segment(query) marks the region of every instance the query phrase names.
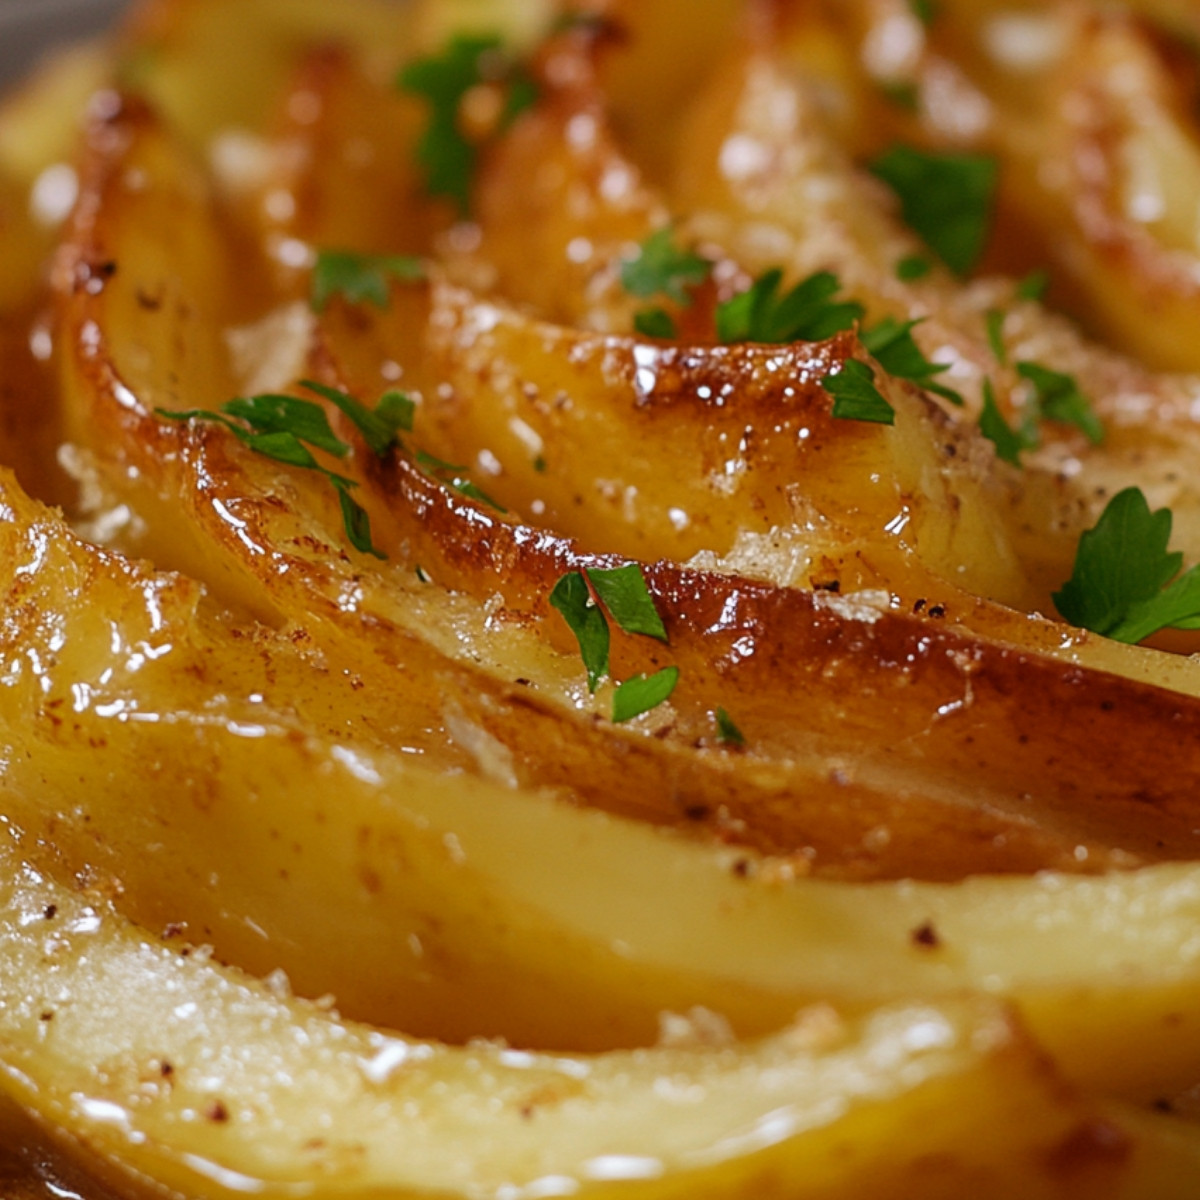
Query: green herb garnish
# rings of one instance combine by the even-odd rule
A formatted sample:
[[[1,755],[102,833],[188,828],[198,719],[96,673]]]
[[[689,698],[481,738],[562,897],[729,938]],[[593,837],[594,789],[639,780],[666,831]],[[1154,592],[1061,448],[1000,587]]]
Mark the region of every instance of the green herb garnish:
[[[1095,526],[1080,536],[1072,577],[1053,598],[1060,614],[1069,622],[1118,641],[1136,643],[1164,628],[1200,629],[1200,565],[1178,575],[1184,556],[1166,551],[1172,529],[1172,513],[1166,508],[1151,512],[1142,490],[1132,486],[1114,495]]]
[[[817,341],[851,328],[863,315],[863,306],[855,301],[833,301],[841,286],[837,276],[827,271],[814,273],[798,283],[784,295],[778,295],[783,276],[782,270],[774,268],[765,272],[749,289],[718,305],[716,312],[717,338],[724,343],[747,341],[762,343],[787,343],[799,340]]]
[[[637,312],[634,317],[634,329],[640,335],[646,337],[670,340],[675,339],[677,335],[677,326],[672,316],[664,308],[652,308]]]
[[[863,345],[889,374],[906,379],[925,389],[941,396],[957,406],[963,406],[963,398],[957,391],[937,382],[933,377],[949,369],[948,364],[937,364],[927,359],[913,338],[911,331],[921,320],[901,322],[889,316],[872,328],[862,331],[860,338]]]
[[[907,112],[915,113],[919,110],[921,93],[919,86],[915,82],[906,80],[891,80],[878,83],[880,91],[885,98],[897,107]]]
[[[1007,364],[1007,350],[1004,339],[1003,330],[1006,314],[1000,309],[989,309],[985,315],[986,330],[990,348],[998,362],[1002,365]]]
[[[564,575],[558,580],[549,597],[550,605],[561,613],[577,640],[587,675],[589,692],[594,693],[601,680],[608,674],[610,637],[608,622],[601,608],[593,601],[591,591],[582,573],[575,571]]]
[[[965,276],[974,268],[983,252],[988,235],[998,169],[994,160],[981,155],[927,153],[899,144],[871,162],[870,170],[889,185],[899,198],[904,219],[957,275]]]
[[[358,483],[321,465],[308,447],[313,447],[337,458],[345,458],[352,448],[333,433],[326,411],[315,402],[284,394],[267,393],[230,400],[218,411],[197,409],[185,411],[156,409],[158,415],[174,420],[202,420],[220,423],[254,452],[287,465],[317,471],[328,479],[338,496],[345,531],[353,547],[378,558],[387,557],[372,544],[368,514],[350,495]],[[361,431],[373,452],[381,456],[395,443],[398,430],[411,428],[412,403],[398,392],[385,395],[375,410],[368,409],[346,393],[305,380],[300,386],[335,403]]]
[[[1033,448],[1039,443],[1035,424],[1027,423],[1016,429],[1009,425],[997,404],[992,383],[988,377],[983,380],[983,405],[979,420],[980,432],[994,444],[998,458],[1015,466],[1020,466],[1020,455],[1022,451]]]
[[[620,629],[628,633],[649,636],[664,642],[668,639],[666,631],[647,586],[641,567],[636,564],[629,564],[623,567],[607,569],[597,568],[587,570],[586,574],[596,594]]]
[[[711,268],[709,261],[691,251],[675,246],[672,226],[666,226],[651,234],[641,243],[635,256],[621,261],[621,283],[632,296],[645,297],[663,295],[682,307],[690,306],[692,298],[689,288],[705,281]],[[677,335],[676,322],[670,313],[661,306],[637,312],[634,317],[634,329],[642,336],[673,340]]]
[[[678,682],[680,672],[678,667],[668,666],[649,676],[636,675],[617,686],[613,699],[613,723],[624,723],[657,707],[666,701],[673,692]]]
[[[504,52],[502,40],[496,35],[459,35],[450,39],[441,54],[419,59],[404,66],[397,75],[397,87],[425,98],[430,106],[429,122],[417,145],[417,160],[426,171],[426,188],[431,195],[447,196],[455,201],[461,213],[469,212],[469,192],[480,148],[462,132],[460,125],[460,105],[467,92],[483,82],[504,86],[506,94],[501,129],[536,100],[537,88],[525,69]]]
[[[1044,269],[1034,269],[1016,285],[1016,294],[1019,299],[1037,301],[1042,299],[1049,285],[1050,279],[1048,272]]]
[[[924,26],[928,27],[932,25],[938,15],[940,8],[939,0],[908,0],[908,5],[910,10]]]
[[[423,451],[417,451],[415,457],[418,466],[438,482],[453,489],[463,495],[487,505],[502,514],[508,512],[505,508],[476,485],[465,473],[468,468],[464,465],[453,464]]]
[[[1048,419],[1075,426],[1094,444],[1102,443],[1105,435],[1103,426],[1093,410],[1090,401],[1081,391],[1075,379],[1070,375],[1058,372],[1029,361],[1019,361],[1016,366],[1019,375],[1033,385],[1036,405],[1035,419]]]
[[[333,403],[356,427],[373,453],[381,457],[398,442],[398,432],[412,432],[415,404],[409,396],[397,391],[389,391],[383,395],[375,409],[368,409],[347,392],[309,380],[303,380],[301,386]]]
[[[890,425],[894,424],[895,414],[893,407],[875,387],[875,372],[868,364],[856,359],[847,359],[839,370],[824,377],[821,381],[822,388],[834,397],[832,415],[836,418],[864,421]]]
[[[692,301],[687,287],[702,283],[708,276],[711,266],[709,261],[689,250],[681,249],[675,245],[673,227],[665,226],[647,237],[641,244],[636,255],[621,262],[621,282],[626,291],[635,296],[645,298],[662,294],[684,307]]]
[[[318,253],[311,277],[310,305],[317,314],[324,310],[333,296],[339,294],[352,303],[369,302],[380,308],[387,308],[390,279],[406,282],[419,281],[424,275],[424,266],[416,256],[363,254],[340,250],[323,250]]]
[[[746,739],[741,731],[723,707],[718,707],[715,714],[718,742],[723,745],[740,746],[744,745]]]
[[[911,282],[926,277],[932,269],[932,264],[926,256],[914,253],[903,258],[896,264],[895,273],[897,279],[903,282]]]
[[[609,672],[609,617],[625,632],[654,638],[666,642],[667,636],[639,564],[628,564],[618,568],[592,568],[568,573],[559,579],[550,596],[550,604],[561,613],[577,639],[587,674],[589,690],[594,693],[599,683]],[[649,677],[638,676],[619,685],[614,696],[613,718],[615,722],[627,721],[665,701],[674,689],[679,673],[677,667],[668,667]]]

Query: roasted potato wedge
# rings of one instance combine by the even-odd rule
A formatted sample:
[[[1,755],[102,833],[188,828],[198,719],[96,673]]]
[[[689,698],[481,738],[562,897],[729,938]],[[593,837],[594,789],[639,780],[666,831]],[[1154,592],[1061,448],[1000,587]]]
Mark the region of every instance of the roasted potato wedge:
[[[1195,620],[1134,646],[1065,624],[1054,609],[1085,533],[1129,486],[1171,511],[1179,567],[1200,557],[1196,387],[1188,345],[1197,70],[1178,45],[1192,18],[1172,4],[918,7],[901,0],[722,4],[519,5],[500,0],[314,3],[148,0],[110,41],[45,74],[0,112],[0,1138],[14,1149],[17,1196],[443,1195],[843,1196],[1185,1197],[1200,1178],[1200,1137],[1183,1113],[1199,1083],[1200,687]],[[926,153],[988,153],[1001,177],[979,272],[938,264],[870,163],[896,138]],[[774,271],[777,295],[820,272],[849,315],[800,337],[769,321],[729,334],[729,307]],[[1092,422],[1062,418],[1028,365],[1064,374]],[[1014,278],[1056,250],[1050,309]],[[868,408],[845,407],[837,377],[871,382]],[[54,182],[79,190],[68,220],[46,200]],[[889,321],[909,341],[899,360],[878,337]]]

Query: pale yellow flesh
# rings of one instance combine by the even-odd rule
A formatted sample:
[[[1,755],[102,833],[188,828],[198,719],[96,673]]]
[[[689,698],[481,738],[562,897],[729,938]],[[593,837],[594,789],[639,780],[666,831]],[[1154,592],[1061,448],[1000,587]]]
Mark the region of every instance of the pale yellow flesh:
[[[634,1192],[640,1196],[840,1196],[954,1197],[966,1186],[982,1197],[1089,1195],[1166,1198],[1187,1195],[1197,1166],[1195,1141],[1134,1124],[1075,1099],[992,1005],[977,1002],[900,1006],[846,1023],[828,1006],[809,1010],[775,1038],[740,1046],[661,1049],[588,1058],[534,1055],[484,1043],[456,1050],[360,1028],[205,962],[138,939],[99,897],[72,894],[20,864],[19,846],[6,834],[0,928],[11,999],[0,1008],[5,1093],[83,1142],[111,1179],[131,1184],[131,1171],[200,1198],[240,1194],[369,1197]]]

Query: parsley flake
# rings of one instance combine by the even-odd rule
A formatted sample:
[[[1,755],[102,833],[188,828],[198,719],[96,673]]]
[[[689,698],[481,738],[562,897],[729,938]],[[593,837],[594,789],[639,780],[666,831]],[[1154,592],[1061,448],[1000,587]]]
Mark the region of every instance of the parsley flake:
[[[586,570],[587,577],[599,598],[620,629],[628,633],[646,635],[664,642],[668,639],[666,631],[645,581],[641,568],[636,563],[617,568],[594,568]]]
[[[369,302],[380,308],[387,308],[389,296],[389,280],[412,282],[424,278],[424,266],[416,256],[363,254],[341,250],[323,250],[318,253],[311,277],[310,302],[313,312],[322,313],[332,297],[339,294],[351,303]]]
[[[841,286],[836,274],[826,271],[814,273],[798,283],[783,296],[778,295],[783,276],[781,268],[771,268],[755,281],[749,289],[718,305],[716,312],[717,338],[724,343],[747,341],[762,343],[786,343],[800,340],[817,341],[851,328],[863,315],[863,306],[855,301],[833,301]]]
[[[903,282],[912,282],[926,277],[932,271],[932,264],[926,256],[918,254],[904,256],[896,265],[895,274],[897,279]]]
[[[608,622],[601,609],[593,602],[588,584],[580,572],[575,571],[564,575],[558,580],[549,597],[550,605],[561,613],[577,640],[587,675],[589,692],[594,693],[601,680],[608,674],[610,638]]]
[[[893,80],[879,83],[879,90],[884,97],[897,107],[907,112],[914,113],[919,112],[921,92],[917,83],[907,80]]]
[[[1005,344],[1003,332],[1006,316],[1002,310],[992,308],[988,310],[985,315],[986,330],[989,344],[994,356],[1001,365],[1007,365],[1007,349]]]
[[[1019,281],[1016,288],[1016,294],[1019,299],[1037,301],[1043,298],[1051,280],[1048,273],[1045,269],[1036,269]]]
[[[671,340],[677,338],[677,326],[672,316],[664,308],[652,308],[637,312],[634,317],[634,327],[636,332],[643,337]]]
[[[983,380],[983,404],[979,420],[980,433],[994,444],[998,459],[1020,467],[1020,455],[1023,450],[1035,448],[1039,441],[1035,425],[1027,423],[1015,429],[1009,425],[997,404],[992,383],[988,377]]]
[[[503,41],[496,35],[456,35],[450,39],[440,54],[416,60],[401,69],[396,80],[398,88],[426,99],[430,107],[429,122],[417,145],[416,158],[426,173],[426,188],[431,195],[450,197],[464,215],[469,211],[469,194],[480,147],[466,136],[460,126],[460,106],[465,94],[481,83],[497,83],[505,88],[505,103],[501,121],[501,129],[536,100],[537,88],[523,68],[503,52]]]
[[[939,14],[940,6],[939,0],[908,0],[909,9],[918,20],[926,27],[930,27],[934,22]]]
[[[974,268],[982,254],[988,235],[998,169],[994,159],[979,155],[925,152],[898,144],[869,164],[871,171],[889,185],[898,196],[905,221],[956,274],[964,277]]]
[[[744,746],[746,738],[723,707],[718,707],[715,713],[715,721],[717,729],[717,739],[720,744],[731,746]]]
[[[387,557],[373,545],[368,514],[350,494],[358,483],[321,465],[308,447],[312,446],[339,459],[347,456],[352,448],[333,433],[326,411],[315,402],[284,394],[266,393],[248,397],[238,397],[225,403],[219,411],[198,409],[183,411],[156,409],[157,414],[172,420],[203,420],[221,424],[253,451],[285,465],[314,470],[326,477],[337,493],[346,535],[356,549],[382,559]],[[388,393],[372,411],[344,392],[307,380],[300,386],[332,402],[351,419],[375,454],[382,455],[395,443],[397,430],[411,427],[412,402],[399,393]]]
[[[1170,510],[1165,508],[1152,512],[1140,488],[1130,487],[1113,496],[1095,526],[1081,535],[1072,576],[1053,597],[1060,614],[1069,622],[1120,642],[1135,643],[1164,628],[1200,629],[1200,565],[1178,575],[1184,556],[1167,552],[1173,520]]]
[[[300,386],[326,399],[346,415],[358,430],[373,453],[380,458],[398,442],[398,433],[412,431],[415,404],[408,396],[396,391],[385,392],[374,410],[368,409],[347,392],[305,379]]]
[[[680,249],[675,245],[673,228],[667,225],[654,232],[643,241],[633,257],[621,261],[621,282],[626,291],[635,296],[645,298],[662,294],[684,307],[692,302],[687,286],[701,284],[708,276],[711,266],[709,261],[689,250]]]
[[[822,379],[820,386],[833,397],[832,415],[836,418],[864,421],[890,425],[894,424],[895,414],[893,407],[882,395],[875,386],[875,374],[870,365],[856,359],[847,359],[838,371],[831,373]]]
[[[637,675],[620,684],[614,693],[612,718],[615,723],[624,723],[657,707],[666,701],[673,692],[678,682],[680,672],[678,667],[668,666],[649,676]]]
[[[439,483],[447,486],[467,497],[487,505],[502,514],[507,513],[506,509],[481,489],[465,474],[467,466],[453,464],[422,451],[417,451],[416,456],[417,465]]]
[[[912,337],[912,329],[921,322],[917,320],[901,322],[889,316],[872,328],[862,331],[860,338],[863,345],[889,374],[906,379],[925,389],[941,396],[957,406],[963,406],[963,398],[957,391],[937,382],[933,377],[949,369],[949,365],[934,363],[927,359]]]
[[[1105,436],[1104,427],[1092,408],[1090,401],[1081,391],[1074,377],[1028,361],[1019,361],[1016,366],[1019,375],[1033,385],[1036,418],[1043,418],[1075,426],[1082,431],[1091,443],[1097,445],[1103,442]]]
[[[648,636],[666,642],[667,634],[650,593],[641,567],[636,563],[616,568],[592,568],[568,573],[559,579],[550,595],[550,605],[562,614],[578,643],[587,674],[589,691],[594,693],[599,683],[609,673],[610,618],[626,633]],[[663,702],[673,691],[679,675],[678,668],[669,667],[649,677],[639,676],[619,685],[614,696],[613,720],[619,722],[629,720]]]

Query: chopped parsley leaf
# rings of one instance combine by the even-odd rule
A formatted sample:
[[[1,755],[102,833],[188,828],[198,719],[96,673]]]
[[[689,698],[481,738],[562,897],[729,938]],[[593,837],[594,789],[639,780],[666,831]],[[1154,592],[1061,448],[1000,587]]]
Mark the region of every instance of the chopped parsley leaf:
[[[899,198],[904,219],[957,275],[965,276],[974,268],[982,254],[988,235],[997,176],[997,163],[987,156],[950,153],[929,153],[898,144],[871,162],[870,170],[890,186]]]
[[[634,327],[636,332],[643,337],[671,340],[677,338],[677,326],[672,316],[664,308],[650,308],[636,313],[634,317]]]
[[[669,224],[649,235],[641,244],[636,255],[621,262],[621,281],[626,291],[635,296],[645,298],[662,294],[684,307],[692,302],[687,286],[701,284],[708,276],[711,266],[709,261],[689,250],[681,249],[675,245],[673,228]]]
[[[285,434],[323,450],[337,457],[344,457],[351,448],[333,433],[325,410],[318,404],[286,394],[265,393],[248,397],[238,397],[227,402],[221,409],[224,414],[245,422],[256,435],[261,437],[273,434]],[[211,415],[204,411],[197,411],[187,415],[203,417]]]
[[[618,685],[613,698],[613,723],[624,723],[657,707],[666,701],[674,691],[679,679],[679,667],[668,666],[649,676],[637,675]]]
[[[1001,309],[989,309],[985,315],[986,330],[990,348],[998,362],[1002,365],[1007,365],[1007,350],[1004,339],[1003,331],[1006,315]]]
[[[356,427],[373,453],[380,457],[398,443],[398,433],[412,431],[415,405],[411,398],[397,391],[390,391],[384,394],[374,410],[368,409],[347,392],[309,380],[303,380],[301,386],[333,403]]]
[[[723,707],[718,707],[715,714],[715,720],[717,728],[717,739],[720,744],[732,746],[744,746],[746,738]]]
[[[927,359],[912,337],[911,331],[921,320],[901,322],[889,316],[872,328],[862,331],[860,338],[864,346],[888,373],[915,383],[919,386],[940,396],[959,406],[964,404],[963,398],[958,392],[935,381],[934,376],[949,369],[948,364],[936,364]]]
[[[349,454],[351,447],[332,432],[325,410],[315,402],[283,394],[269,393],[229,400],[219,411],[203,410],[174,411],[157,408],[158,415],[178,421],[194,419],[220,423],[253,451],[285,465],[314,470],[326,477],[336,491],[347,536],[354,548],[379,558],[387,557],[372,544],[369,516],[350,494],[357,482],[323,467],[312,454],[309,445],[341,459]],[[348,394],[305,380],[300,386],[334,403],[348,416],[364,436],[373,452],[382,456],[395,442],[397,429],[411,427],[411,401],[399,393],[388,393],[374,410],[368,409]]]
[[[400,89],[425,98],[430,106],[429,123],[418,142],[416,155],[426,174],[426,188],[431,195],[450,197],[463,215],[469,211],[469,192],[480,148],[465,135],[460,126],[460,105],[465,95],[476,85],[489,82],[504,85],[506,92],[501,128],[537,99],[536,86],[522,67],[504,53],[502,40],[496,35],[458,35],[451,38],[440,54],[412,61],[399,71],[396,82]]]
[[[439,483],[446,485],[463,495],[487,505],[502,514],[507,513],[506,509],[482,490],[465,473],[468,467],[450,463],[423,451],[417,451],[415,456],[418,466]]]
[[[940,8],[939,0],[907,0],[910,10],[924,26],[930,27],[937,18]]]
[[[618,568],[593,568],[569,572],[558,580],[550,596],[550,605],[562,614],[577,640],[587,673],[589,690],[594,693],[599,683],[609,673],[610,617],[624,632],[652,637],[665,642],[667,635],[639,565],[630,563]],[[678,667],[668,667],[649,677],[637,676],[617,686],[613,702],[613,721],[627,721],[665,701],[673,691],[679,676]]]
[[[1050,281],[1048,272],[1044,269],[1036,269],[1028,274],[1017,284],[1016,293],[1019,299],[1035,301],[1040,300],[1044,297]]]
[[[822,388],[834,397],[832,415],[836,418],[864,421],[890,425],[894,424],[895,412],[891,405],[875,387],[875,372],[868,364],[856,359],[847,359],[839,370],[828,375],[821,382]]]
[[[854,301],[833,301],[841,286],[836,274],[826,271],[817,272],[802,280],[783,296],[778,295],[784,272],[778,268],[772,268],[764,273],[749,289],[718,305],[716,312],[717,338],[724,343],[747,341],[762,343],[786,343],[800,340],[817,341],[851,328],[863,315],[863,306]]]
[[[589,568],[586,574],[597,596],[622,631],[651,637],[664,642],[668,639],[666,631],[647,586],[640,566],[631,563],[619,568]]]
[[[587,675],[589,692],[594,693],[601,680],[608,674],[610,637],[608,622],[602,610],[592,601],[590,589],[582,574],[576,570],[562,576],[557,582],[549,597],[550,605],[561,613],[578,642]]]
[[[1179,576],[1183,555],[1166,552],[1172,526],[1172,512],[1165,508],[1152,512],[1141,490],[1132,486],[1113,496],[1095,526],[1081,535],[1071,578],[1053,598],[1060,614],[1069,622],[1118,641],[1136,643],[1164,628],[1200,629],[1200,566],[1194,566]]]
[[[310,305],[317,314],[324,310],[333,296],[339,294],[351,303],[369,302],[380,308],[387,308],[389,293],[389,278],[409,283],[423,278],[424,269],[420,259],[413,256],[364,254],[340,250],[323,250],[318,253],[311,277]]]
[[[903,258],[897,263],[895,270],[896,278],[903,282],[912,282],[926,277],[932,269],[932,264],[926,256],[914,253]]]
[[[1081,430],[1092,444],[1102,444],[1105,435],[1103,426],[1086,396],[1082,393],[1073,377],[1028,361],[1019,361],[1016,366],[1019,375],[1033,385],[1037,417],[1072,425]]]
[[[988,377],[983,380],[983,404],[979,420],[980,432],[994,444],[997,457],[1015,466],[1020,466],[1020,455],[1022,451],[1033,448],[1039,443],[1035,425],[1027,424],[1015,429],[1009,425],[997,404],[992,383]]]
[[[878,86],[883,96],[903,111],[915,113],[919,110],[921,93],[917,84],[907,80],[882,81]]]

